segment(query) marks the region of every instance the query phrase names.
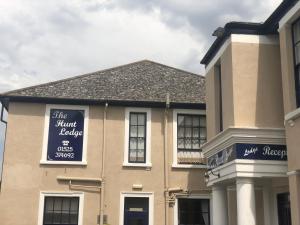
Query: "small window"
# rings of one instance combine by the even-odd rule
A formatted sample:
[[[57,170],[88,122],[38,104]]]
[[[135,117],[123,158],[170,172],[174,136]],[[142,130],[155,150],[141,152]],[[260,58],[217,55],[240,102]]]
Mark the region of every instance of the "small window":
[[[293,37],[294,58],[295,72],[295,81],[296,95],[297,107],[300,107],[300,19],[294,23],[292,27]]]
[[[125,108],[125,140],[124,159],[123,166],[147,167],[151,167],[151,109],[147,108]]]
[[[178,199],[178,225],[210,225],[210,219],[209,200],[207,199]]]
[[[132,112],[130,113],[129,130],[129,159],[129,163],[145,163],[146,161],[146,129],[147,123],[146,125],[147,118],[147,114],[145,113],[138,113]]]
[[[44,204],[43,225],[78,225],[79,207],[79,197],[45,197]]]
[[[201,115],[194,115],[178,114],[177,125],[177,145],[178,151],[187,151],[185,150],[194,151],[198,151],[200,150],[200,146],[206,142],[206,120],[205,116]]]
[[[207,138],[206,123],[206,119],[205,112],[200,110],[174,110],[173,116],[174,134],[174,146],[173,157],[174,161],[173,166],[175,167],[179,166],[180,167],[185,166],[189,167],[194,166],[203,166],[205,163],[204,157],[201,148],[204,143],[206,143]]]

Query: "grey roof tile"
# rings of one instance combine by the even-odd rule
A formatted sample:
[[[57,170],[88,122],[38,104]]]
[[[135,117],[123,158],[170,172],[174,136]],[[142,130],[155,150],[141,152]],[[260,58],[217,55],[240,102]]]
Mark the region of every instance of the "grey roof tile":
[[[137,62],[87,74],[66,79],[30,87],[3,93],[2,96],[14,96],[54,98],[92,100],[102,100],[133,101],[166,102],[167,92],[170,97],[170,101],[176,103],[205,103],[205,77],[171,67],[147,60]]]

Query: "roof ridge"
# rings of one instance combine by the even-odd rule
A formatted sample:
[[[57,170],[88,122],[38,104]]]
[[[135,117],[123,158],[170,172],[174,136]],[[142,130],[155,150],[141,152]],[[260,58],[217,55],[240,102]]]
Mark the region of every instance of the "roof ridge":
[[[192,72],[186,71],[182,69],[181,69],[171,66],[156,62],[151,60],[145,59],[146,60],[141,60],[144,61],[149,62],[159,65],[169,68],[182,72],[187,73],[191,75],[200,77],[204,79],[205,79],[205,76],[201,75],[202,74],[197,74]]]
[[[55,84],[66,81],[74,80],[79,78],[86,77],[91,75],[95,75],[96,73],[103,72],[112,71],[124,67],[132,65],[137,64],[144,62],[148,62],[159,65],[176,70],[182,72],[187,73],[191,75],[201,77],[202,79],[206,79],[205,78],[203,75],[197,74],[173,67],[156,62],[151,60],[145,59],[143,60],[141,60],[130,63],[125,64],[114,67],[106,68],[108,69],[99,70],[92,72],[74,76],[63,79],[53,81],[35,85],[18,89],[16,89],[9,91],[1,93],[0,94],[1,95],[7,95],[11,93],[16,92],[27,90],[32,88],[36,88],[45,86]]]

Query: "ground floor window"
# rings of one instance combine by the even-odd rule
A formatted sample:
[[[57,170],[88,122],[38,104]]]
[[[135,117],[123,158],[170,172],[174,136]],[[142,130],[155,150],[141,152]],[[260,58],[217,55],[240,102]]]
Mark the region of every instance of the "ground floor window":
[[[183,199],[178,199],[178,225],[210,225],[210,212],[209,208],[210,208],[208,199],[195,199],[181,198]]]
[[[39,216],[39,220],[38,225],[82,225],[83,201],[83,193],[50,193],[42,192],[40,198]]]
[[[63,225],[78,225],[78,221],[79,201],[79,197],[45,197],[44,209],[43,224],[44,225],[60,224]]]

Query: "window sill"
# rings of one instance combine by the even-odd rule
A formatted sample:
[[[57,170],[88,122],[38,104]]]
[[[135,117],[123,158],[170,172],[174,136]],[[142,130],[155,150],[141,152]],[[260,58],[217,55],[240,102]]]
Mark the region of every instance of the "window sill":
[[[42,165],[69,165],[73,166],[71,165],[86,166],[87,164],[87,162],[85,161],[79,161],[81,162],[73,161],[51,161],[41,160],[40,163]]]
[[[195,165],[181,164],[177,164],[173,163],[172,166],[172,168],[176,168],[191,169],[207,169],[207,165]]]
[[[151,168],[152,166],[152,164],[150,163],[133,163],[123,162],[123,167],[134,167],[147,168]]]

